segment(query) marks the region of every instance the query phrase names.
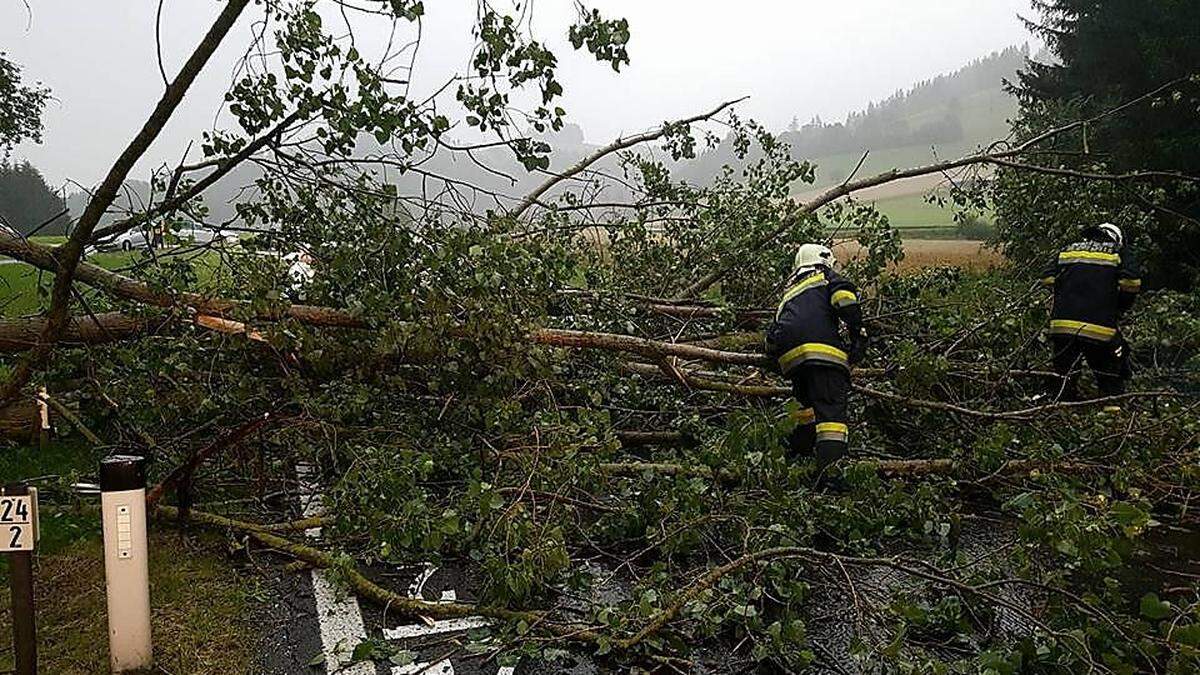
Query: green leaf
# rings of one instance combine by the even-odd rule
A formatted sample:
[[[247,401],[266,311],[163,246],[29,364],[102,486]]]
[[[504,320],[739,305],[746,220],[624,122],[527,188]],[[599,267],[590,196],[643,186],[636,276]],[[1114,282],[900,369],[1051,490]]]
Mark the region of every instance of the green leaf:
[[[1152,620],[1161,620],[1167,618],[1171,613],[1171,603],[1160,600],[1156,593],[1148,593],[1141,598],[1140,605],[1140,611],[1143,617]]]
[[[1148,512],[1129,502],[1117,502],[1112,505],[1111,511],[1115,520],[1122,525],[1129,527],[1136,527],[1143,526],[1148,522],[1149,518]]]

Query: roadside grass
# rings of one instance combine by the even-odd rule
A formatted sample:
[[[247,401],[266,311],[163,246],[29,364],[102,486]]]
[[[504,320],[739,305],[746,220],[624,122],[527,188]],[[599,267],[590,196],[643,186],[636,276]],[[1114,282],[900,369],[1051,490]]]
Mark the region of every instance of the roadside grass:
[[[36,235],[28,238],[30,241],[47,246],[56,246],[66,242],[67,238],[65,235]]]
[[[217,554],[217,538],[185,536],[173,531],[151,531],[150,540],[150,575],[156,672],[222,675],[252,672],[253,631],[247,609],[252,599],[247,587]],[[39,651],[40,672],[70,675],[108,672],[106,601],[102,544],[97,538],[74,543],[54,554],[40,554],[36,566]],[[6,603],[0,607],[0,633],[11,636],[10,611]],[[0,673],[13,669],[11,651],[0,645]]]
[[[43,448],[32,447],[0,448],[0,475],[5,480],[30,480],[40,486],[42,535],[35,566],[40,672],[79,675],[108,671],[106,602],[101,530],[94,496],[82,502],[65,489],[72,482],[95,475],[99,454],[86,446],[67,443],[52,443]],[[255,635],[248,609],[256,596],[254,578],[244,578],[223,559],[223,539],[215,535],[198,536],[152,525],[150,537],[150,572],[157,673],[247,673],[253,670]],[[0,602],[0,674],[12,670],[10,607],[7,602]],[[0,587],[7,587],[7,563],[0,563]]]
[[[46,309],[53,282],[53,274],[20,262],[7,262],[0,257],[0,303],[0,317],[20,317],[38,313]],[[115,251],[111,252],[98,252],[87,256],[86,261],[110,270],[121,271],[147,260],[143,253]],[[206,283],[214,279],[220,268],[220,257],[216,252],[207,251],[194,254],[194,263],[199,282]]]

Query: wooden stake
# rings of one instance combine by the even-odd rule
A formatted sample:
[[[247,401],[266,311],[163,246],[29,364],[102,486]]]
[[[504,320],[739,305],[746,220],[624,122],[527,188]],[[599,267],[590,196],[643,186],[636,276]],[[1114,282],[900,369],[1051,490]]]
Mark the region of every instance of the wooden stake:
[[[37,649],[35,607],[33,576],[33,551],[17,551],[9,553],[10,582],[13,624],[13,641],[15,657],[15,675],[37,675]],[[30,494],[28,488],[23,484],[10,484],[1,493],[8,496],[24,496]]]

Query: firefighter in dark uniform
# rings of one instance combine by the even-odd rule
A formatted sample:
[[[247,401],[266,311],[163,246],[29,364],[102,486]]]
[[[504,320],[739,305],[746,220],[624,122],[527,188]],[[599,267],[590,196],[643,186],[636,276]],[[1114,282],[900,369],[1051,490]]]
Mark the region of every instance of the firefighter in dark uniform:
[[[1042,278],[1043,285],[1053,288],[1053,306],[1048,333],[1052,344],[1054,369],[1063,379],[1061,393],[1063,400],[1077,399],[1078,365],[1084,359],[1093,372],[1102,393],[1109,396],[1121,394],[1131,373],[1128,348],[1119,327],[1121,316],[1133,305],[1141,286],[1141,281],[1128,251],[1120,227],[1107,223],[1085,228],[1081,240],[1065,248],[1045,271]]]
[[[797,424],[787,442],[793,456],[815,456],[820,471],[847,454],[847,412],[851,366],[862,358],[867,344],[857,290],[853,284],[835,273],[836,261],[830,249],[819,244],[804,244],[797,252],[793,274],[766,335],[767,355],[777,363],[780,371],[791,380],[794,396],[800,406],[796,416]],[[845,324],[848,341],[841,335],[840,324]]]

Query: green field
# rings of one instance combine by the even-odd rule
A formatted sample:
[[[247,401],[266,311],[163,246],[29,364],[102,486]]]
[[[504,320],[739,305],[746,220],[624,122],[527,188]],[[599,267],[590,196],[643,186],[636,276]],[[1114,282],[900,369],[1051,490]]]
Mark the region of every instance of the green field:
[[[0,255],[0,317],[15,317],[35,314],[45,309],[53,281],[53,274],[20,262],[12,262]],[[87,256],[85,261],[113,271],[124,271],[146,259],[146,254],[138,252],[111,251],[94,253]],[[222,266],[222,258],[214,251],[191,252],[183,254],[193,263],[193,268],[201,284],[213,281],[217,271]],[[53,244],[55,239],[61,244],[62,238],[34,238],[44,244]],[[169,251],[156,253],[161,257],[167,257],[173,254]]]
[[[12,317],[33,314],[43,310],[53,282],[53,275],[23,263],[13,263],[5,261],[0,267],[0,316]],[[119,269],[129,265],[133,258],[133,254],[121,252],[95,254],[87,257],[87,261],[109,269]]]
[[[887,217],[893,226],[900,229],[929,228],[933,227],[954,228],[953,210],[949,205],[943,206],[926,201],[926,196],[919,194],[914,194],[886,198],[874,201],[876,208]]]
[[[37,235],[29,238],[29,240],[35,243],[48,246],[56,246],[65,243],[67,237],[58,235]]]
[[[961,230],[954,219],[954,210],[951,204],[940,205],[928,202],[924,194],[913,194],[885,198],[873,201],[877,209],[888,218],[891,225],[902,231],[907,238],[938,239],[952,238],[985,239],[990,233],[990,219],[985,217],[978,219],[978,225]]]

